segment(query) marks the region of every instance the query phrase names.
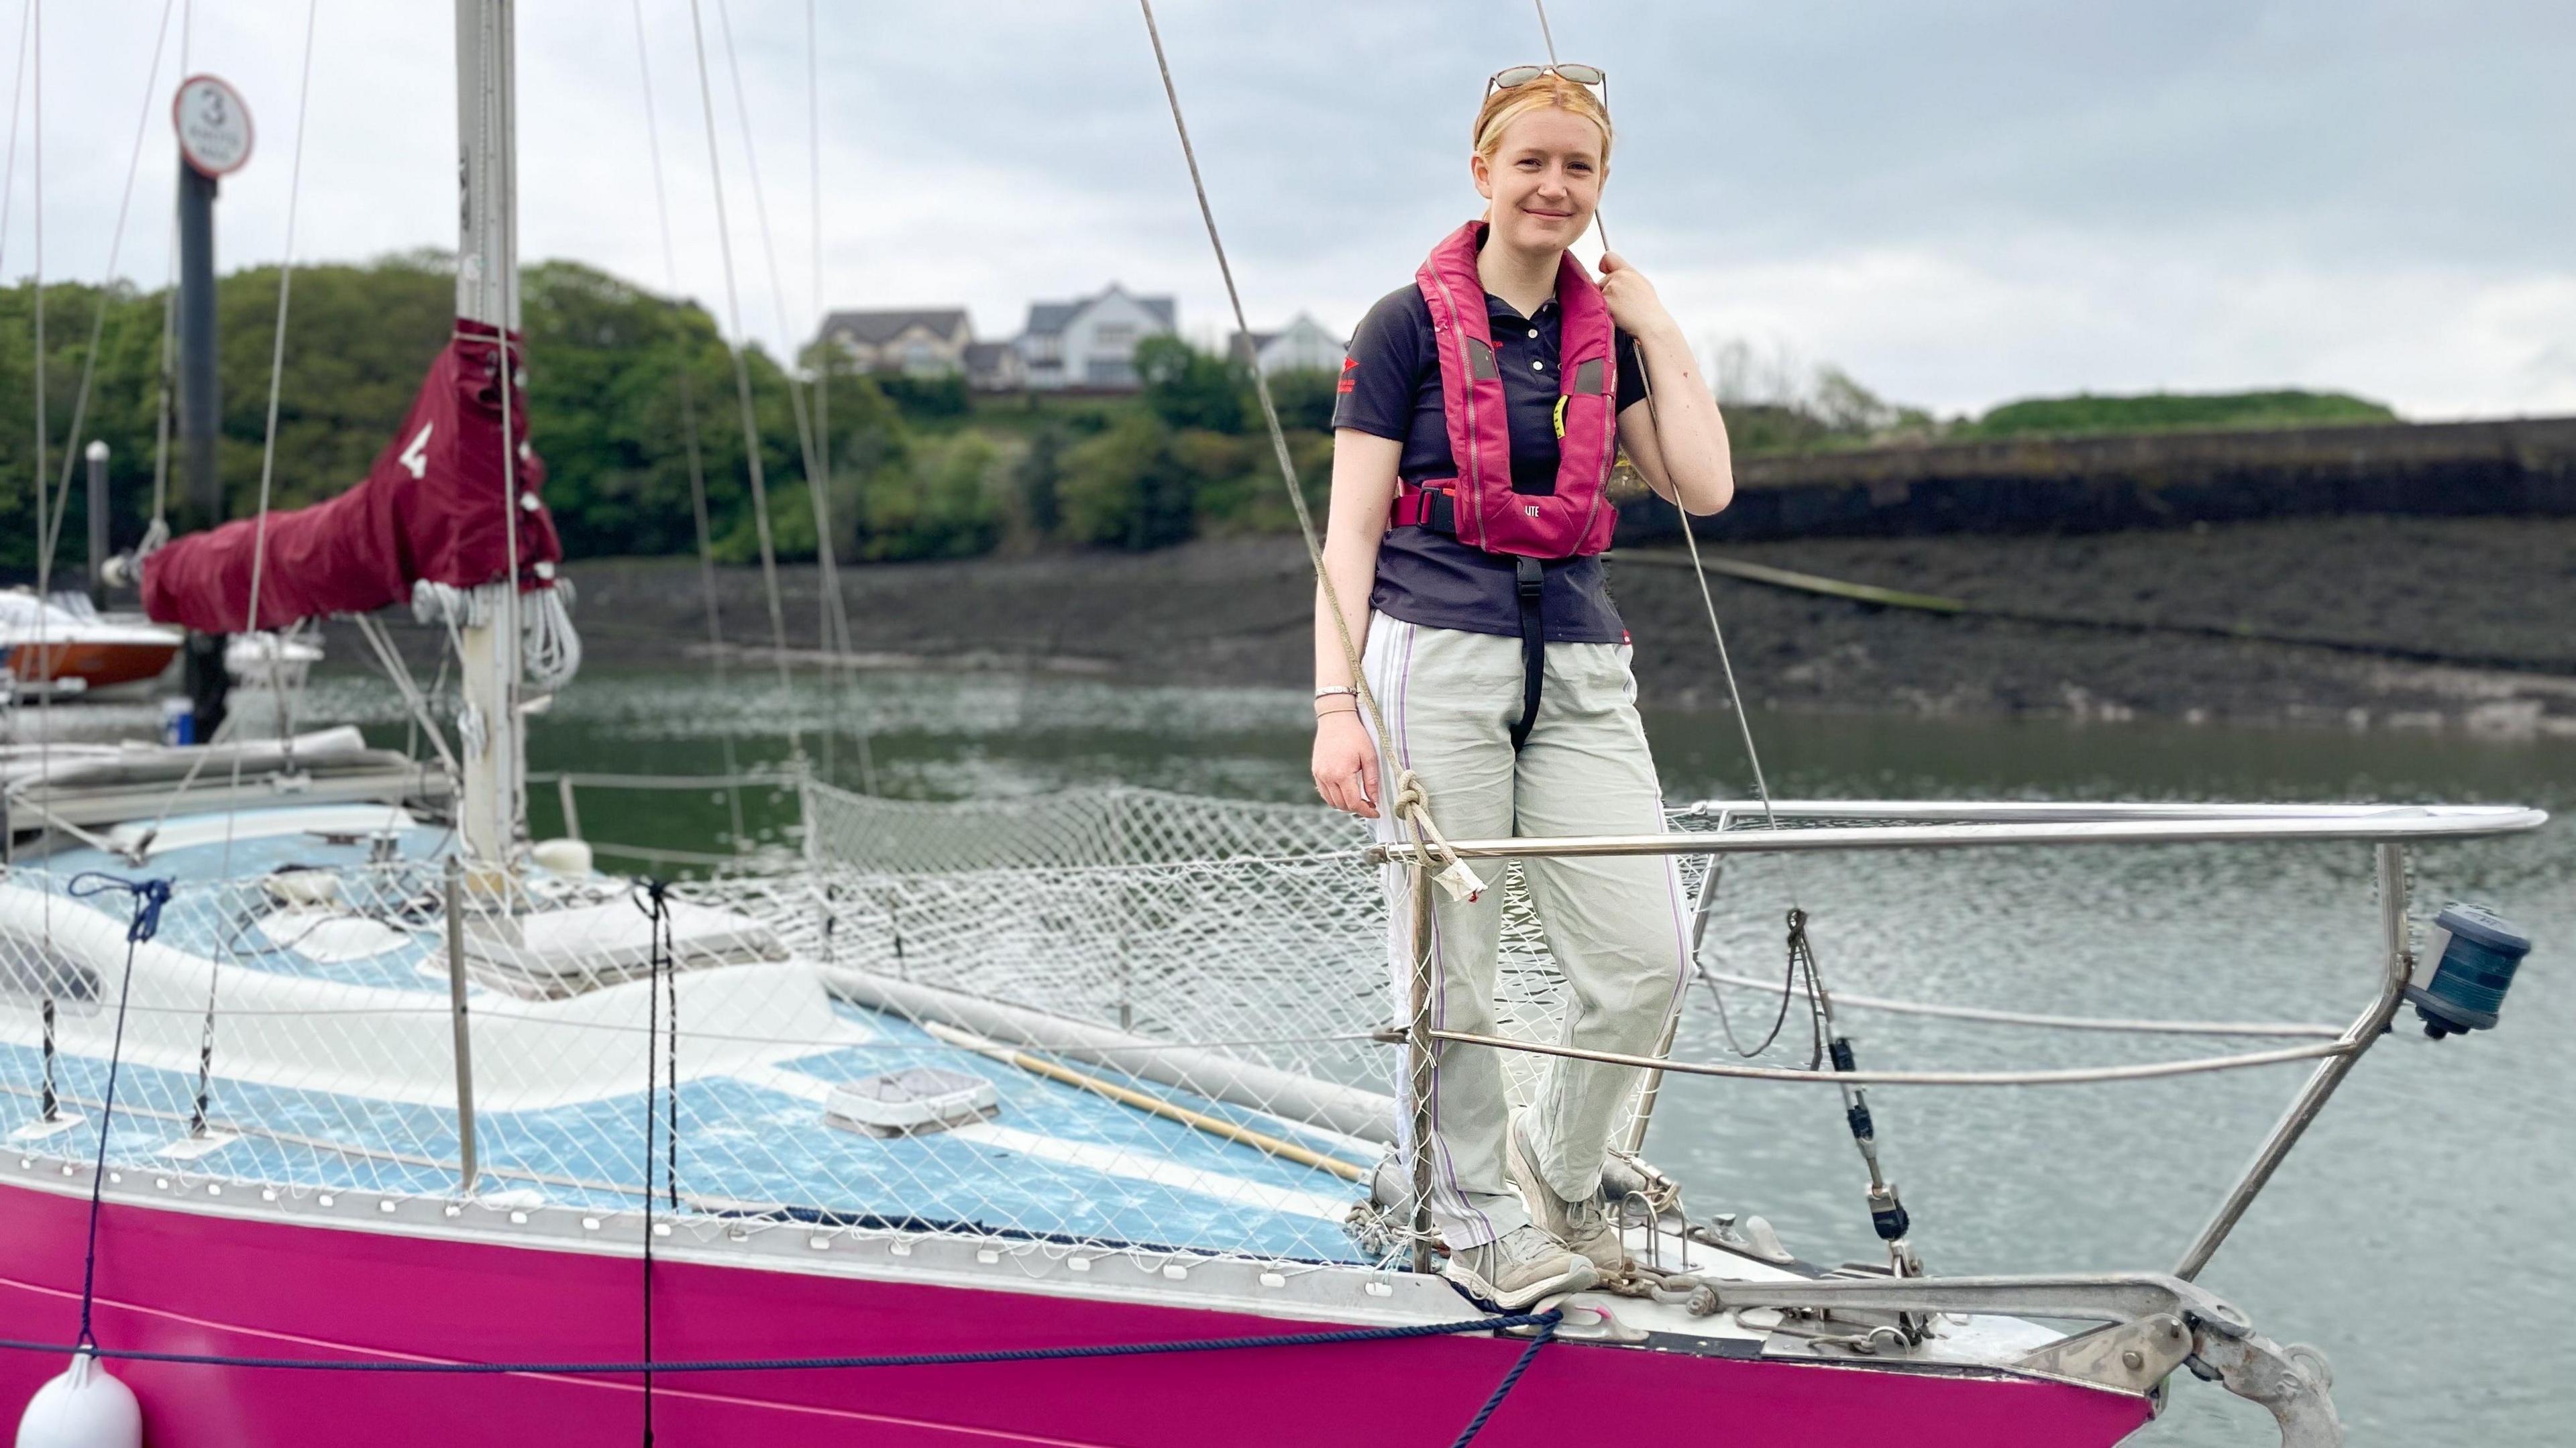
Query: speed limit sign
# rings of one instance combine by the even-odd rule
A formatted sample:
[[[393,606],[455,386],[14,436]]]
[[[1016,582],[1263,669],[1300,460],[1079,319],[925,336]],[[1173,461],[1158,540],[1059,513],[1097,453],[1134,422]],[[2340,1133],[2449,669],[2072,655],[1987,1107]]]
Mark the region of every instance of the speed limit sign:
[[[250,113],[237,92],[227,82],[210,75],[199,75],[182,82],[174,102],[174,121],[183,157],[192,168],[211,179],[239,169],[251,155],[253,133]]]

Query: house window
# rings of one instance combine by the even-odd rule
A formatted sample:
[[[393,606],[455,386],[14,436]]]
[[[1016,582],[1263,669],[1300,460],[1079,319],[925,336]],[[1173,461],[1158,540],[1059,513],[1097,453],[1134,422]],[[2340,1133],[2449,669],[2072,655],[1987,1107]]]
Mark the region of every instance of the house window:
[[[1086,361],[1085,382],[1089,385],[1103,387],[1132,387],[1138,384],[1137,372],[1131,362],[1117,359],[1095,357]]]
[[[1099,325],[1094,332],[1094,344],[1099,350],[1123,353],[1132,353],[1138,339],[1136,326],[1124,323],[1112,323]]]

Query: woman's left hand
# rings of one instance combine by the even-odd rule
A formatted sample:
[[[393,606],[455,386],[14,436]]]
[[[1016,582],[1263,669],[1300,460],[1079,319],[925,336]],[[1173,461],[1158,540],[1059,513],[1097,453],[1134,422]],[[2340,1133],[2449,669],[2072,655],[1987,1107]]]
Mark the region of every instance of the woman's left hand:
[[[1599,287],[1615,324],[1633,337],[1674,324],[1651,282],[1615,252],[1605,252],[1601,258]]]

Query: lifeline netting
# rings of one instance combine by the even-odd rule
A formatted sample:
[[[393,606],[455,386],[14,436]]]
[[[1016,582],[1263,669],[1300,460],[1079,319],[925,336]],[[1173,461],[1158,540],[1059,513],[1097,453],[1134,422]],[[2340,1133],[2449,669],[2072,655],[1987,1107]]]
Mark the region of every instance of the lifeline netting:
[[[956,806],[887,801],[809,785],[803,863],[675,886],[666,951],[627,883],[606,877],[465,880],[455,947],[469,986],[480,1205],[638,1212],[650,1187],[686,1229],[975,1233],[1027,1250],[1210,1254],[1277,1260],[1371,1260],[1388,1244],[1350,1229],[1390,1130],[1400,1051],[1368,1036],[1401,1020],[1388,983],[1385,898],[1360,825],[1322,808],[1225,802],[1127,788]],[[157,938],[136,949],[109,1164],[300,1194],[356,1192],[455,1200],[460,1159],[444,861],[394,858],[315,864],[328,840],[215,880],[179,880]],[[19,1148],[84,1160],[93,1149],[124,952],[124,919],[63,896],[61,875],[21,866],[0,880],[0,1099]],[[923,1067],[981,1079],[991,1099],[920,1135],[873,1135],[834,1115],[857,1083]],[[1508,1033],[1552,1038],[1558,982],[1516,881],[1509,884],[1499,996]],[[649,1177],[642,1124],[649,1108],[677,1116],[677,1174]],[[647,1067],[676,1051],[677,1099],[647,1103]],[[1514,1055],[1513,1086],[1524,1093],[1541,1062]]]

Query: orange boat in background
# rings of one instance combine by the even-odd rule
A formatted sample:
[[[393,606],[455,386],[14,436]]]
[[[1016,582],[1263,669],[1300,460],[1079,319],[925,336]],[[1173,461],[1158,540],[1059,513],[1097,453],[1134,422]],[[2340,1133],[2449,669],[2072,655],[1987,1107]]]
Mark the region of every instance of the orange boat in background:
[[[25,589],[0,592],[0,644],[12,689],[23,692],[85,693],[155,679],[169,666],[183,643],[182,631],[135,617],[104,616],[78,594],[59,594],[41,601]]]

